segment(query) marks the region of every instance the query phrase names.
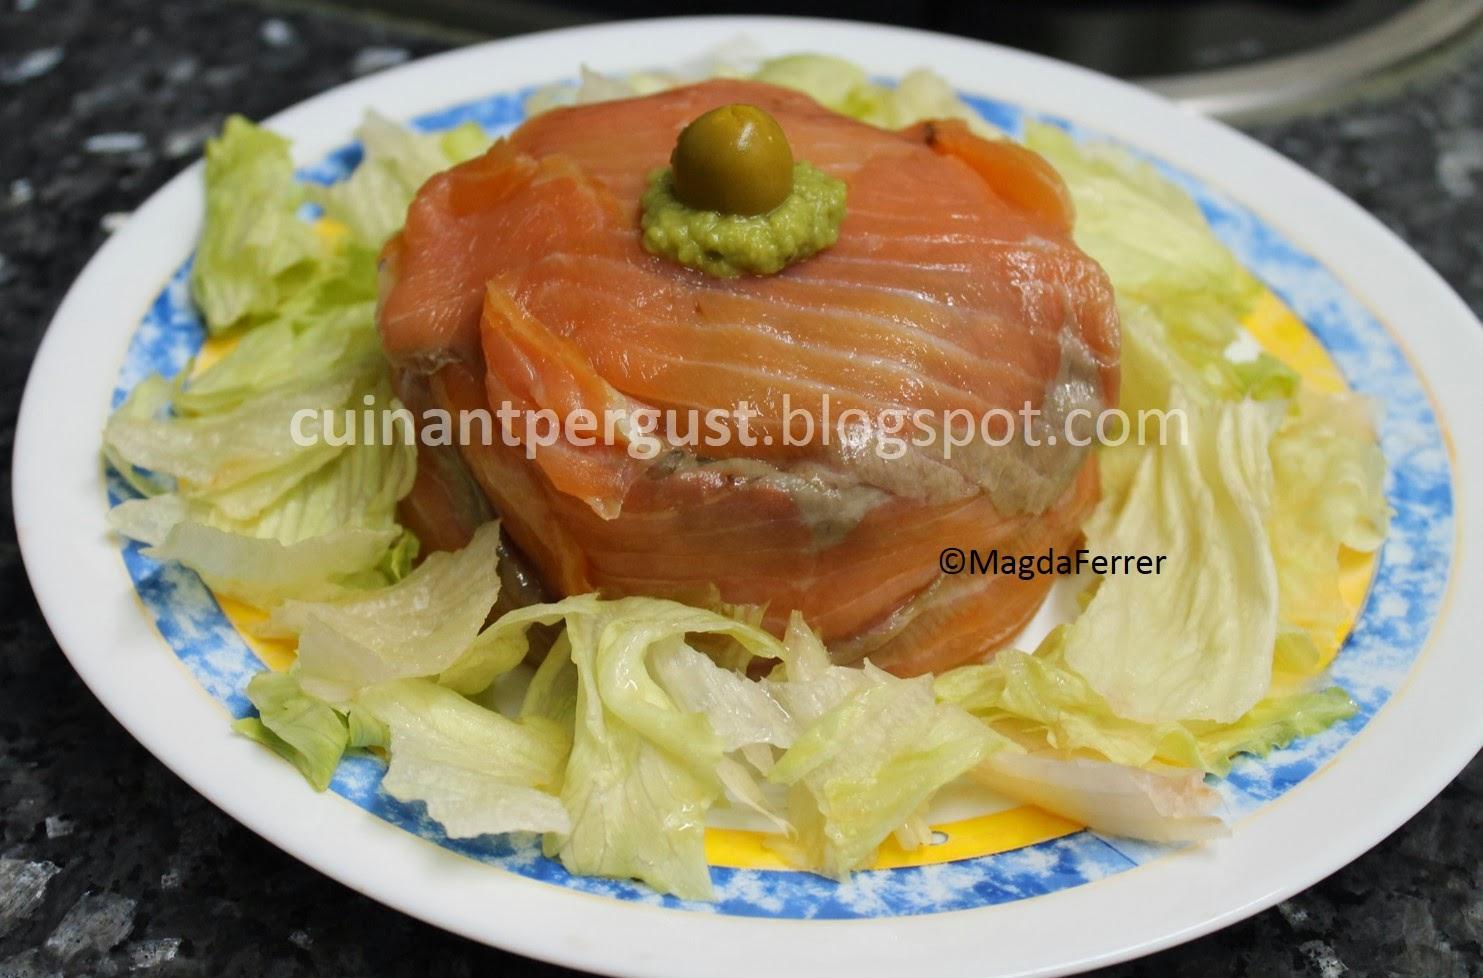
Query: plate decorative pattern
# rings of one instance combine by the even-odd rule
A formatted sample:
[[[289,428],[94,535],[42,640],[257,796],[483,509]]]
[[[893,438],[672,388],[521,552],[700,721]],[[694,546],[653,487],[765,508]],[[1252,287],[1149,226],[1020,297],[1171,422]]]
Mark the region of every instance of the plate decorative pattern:
[[[1395,515],[1365,605],[1329,673],[1360,706],[1353,719],[1260,760],[1242,759],[1219,787],[1231,816],[1239,818],[1275,800],[1326,764],[1396,693],[1420,653],[1439,612],[1454,554],[1453,486],[1446,441],[1423,386],[1392,336],[1338,279],[1261,217],[1185,172],[1151,161],[1193,196],[1223,241],[1297,316],[1332,358],[1353,390],[1383,399],[1382,446],[1389,467],[1387,493]],[[449,841],[420,805],[405,805],[379,791],[382,764],[367,755],[344,760],[330,790],[384,820],[464,855],[533,879],[605,896],[702,912],[784,918],[860,918],[925,914],[999,904],[1077,886],[1166,856],[1167,848],[1108,838],[1087,831],[1007,852],[949,863],[862,872],[843,884],[801,872],[713,867],[715,903],[689,903],[655,893],[640,884],[573,876],[541,853],[538,838],[515,836]],[[165,641],[209,694],[235,717],[251,712],[243,691],[250,676],[264,667],[194,573],[145,557],[135,543],[122,543],[122,558],[141,600]],[[144,375],[183,371],[202,344],[205,333],[188,297],[189,262],[176,272],[154,302],[133,337],[113,396],[116,405]],[[415,126],[432,132],[473,120],[492,133],[507,131],[522,120],[525,90],[497,94],[415,119]],[[358,147],[347,146],[300,172],[304,179],[330,183],[347,175],[361,157]],[[990,122],[1013,134],[1030,115],[1011,103],[965,96]],[[106,489],[112,504],[131,494],[125,482],[110,472]],[[1095,131],[1050,118],[1084,140],[1099,138]]]

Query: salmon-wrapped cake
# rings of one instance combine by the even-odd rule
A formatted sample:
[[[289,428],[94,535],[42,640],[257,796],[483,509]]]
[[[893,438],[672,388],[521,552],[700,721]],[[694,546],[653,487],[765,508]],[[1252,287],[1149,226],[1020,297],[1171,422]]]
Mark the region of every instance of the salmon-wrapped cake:
[[[496,514],[544,590],[554,596],[588,592],[758,606],[774,631],[797,609],[841,661],[869,660],[900,675],[936,671],[986,656],[1013,636],[1042,603],[1052,579],[943,571],[944,548],[1026,554],[1072,548],[1098,491],[1093,450],[1065,436],[1117,402],[1119,338],[1113,291],[1102,269],[1072,242],[1069,199],[1049,164],[1013,143],[982,140],[954,122],[888,132],[826,110],[804,95],[760,83],[718,80],[639,98],[559,109],[533,118],[482,156],[432,178],[416,195],[403,230],[383,252],[379,326],[401,397],[413,410],[550,412],[556,417],[653,409],[665,418],[724,418],[703,432],[670,423],[661,451],[639,453],[621,425],[616,438],[531,438],[523,424],[448,448],[426,447],[402,518],[432,548],[460,547],[478,524]],[[780,123],[794,154],[847,186],[846,212],[833,245],[772,275],[714,277],[644,249],[641,199],[687,124],[710,109],[738,103],[762,108]],[[984,437],[1012,416],[1022,429],[1015,438]],[[980,434],[949,439],[954,422]]]

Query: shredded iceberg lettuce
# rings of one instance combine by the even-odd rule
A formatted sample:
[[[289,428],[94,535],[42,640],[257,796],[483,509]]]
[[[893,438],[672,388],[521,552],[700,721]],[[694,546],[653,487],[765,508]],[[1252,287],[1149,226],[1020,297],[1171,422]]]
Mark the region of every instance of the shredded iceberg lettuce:
[[[1176,396],[1173,404],[1187,418],[1187,437],[1145,448],[1123,501],[1106,500],[1086,526],[1087,549],[1102,555],[1145,553],[1168,555],[1168,571],[1153,576],[1119,575],[1103,578],[1086,609],[1067,630],[1064,657],[1108,701],[1116,715],[1144,722],[1202,719],[1229,722],[1241,716],[1263,697],[1270,685],[1278,619],[1278,580],[1265,528],[1274,489],[1269,444],[1281,419],[1280,406],[1248,400],[1199,407]]]
[[[978,134],[988,136],[1001,135],[964,101],[940,75],[924,69],[909,71],[895,87],[873,82],[862,68],[843,59],[819,54],[795,54],[771,59],[764,62],[752,77],[756,80],[800,91],[830,109],[882,128],[901,128],[926,119],[962,119]]]
[[[1216,814],[1220,798],[1196,770],[1144,769],[1083,758],[1004,751],[994,754],[972,772],[976,780],[995,790],[1036,805],[1104,833],[1148,841],[1178,843],[1203,841],[1229,834],[1225,821]]]
[[[303,186],[295,180],[288,141],[237,116],[231,116],[219,137],[208,142],[206,149],[206,213],[204,229],[197,248],[190,281],[192,293],[211,332],[224,331],[274,313],[296,287],[304,272],[322,253],[322,245],[311,227],[298,218],[297,210],[306,197]]]
[[[371,110],[355,133],[364,151],[364,159],[348,178],[327,186],[314,185],[309,188],[310,198],[323,207],[327,216],[345,225],[360,243],[376,249],[401,228],[413,196],[427,179],[452,165],[482,153],[492,142],[478,125],[472,122],[440,134],[423,134],[407,129]]]
[[[381,361],[379,341],[373,324],[376,295],[376,254],[368,248],[344,242],[323,257],[303,286],[261,322],[239,336],[229,351],[209,368],[191,377],[170,402],[176,411],[186,416],[209,416],[228,411],[245,401],[268,392],[291,389],[307,379],[362,376],[375,373]]]
[[[795,54],[768,59],[751,68],[743,63],[748,60],[724,51],[701,60],[698,70],[637,73],[623,77],[606,75],[583,66],[578,85],[559,84],[539,89],[526,100],[526,111],[530,116],[564,106],[587,104],[644,95],[713,77],[743,77],[799,91],[834,111],[883,128],[900,128],[929,119],[961,119],[977,134],[994,138],[1003,135],[960,97],[940,75],[925,69],[910,70],[895,86],[873,82],[864,69],[844,59],[822,54]]]
[[[188,518],[171,525],[159,542],[144,551],[156,560],[177,562],[195,571],[215,592],[267,609],[291,598],[306,600],[325,600],[341,595],[357,575],[380,565],[389,547],[395,546],[399,531],[393,528],[379,529],[346,526],[289,543],[226,531]],[[126,536],[136,536],[126,518],[134,512],[121,507],[114,509],[114,525]],[[149,503],[165,502],[173,497],[162,497]]]
[[[1279,602],[1284,628],[1296,632],[1322,651],[1331,650],[1349,610],[1340,592],[1340,551],[1372,552],[1382,544],[1389,526],[1390,509],[1383,490],[1385,460],[1374,433],[1373,404],[1352,394],[1328,394],[1305,390],[1296,400],[1285,424],[1270,443],[1276,491],[1268,525],[1279,584]]]
[[[467,546],[456,553],[433,553],[405,578],[388,587],[320,602],[288,600],[260,627],[263,635],[298,637],[297,666],[300,681],[317,695],[336,702],[349,702],[361,688],[394,680],[436,676],[473,650],[498,595],[499,526],[492,522],[480,528]],[[513,668],[520,658],[505,658],[500,672]]]
[[[152,418],[113,418],[104,436],[112,450],[137,467],[179,480],[182,494],[212,499],[229,519],[250,519],[279,496],[335,457],[340,449],[326,441],[317,419],[303,428],[310,445],[302,448],[290,436],[293,420],[301,412],[344,411],[357,390],[353,379],[346,377],[303,386],[291,391],[269,391],[218,414],[191,417],[171,416]]]
[[[1123,326],[1121,407],[1127,412],[1167,406],[1173,385],[1193,399],[1238,398],[1249,395],[1287,397],[1299,383],[1294,372],[1266,353],[1241,363],[1226,354],[1241,333],[1240,322],[1264,292],[1260,284],[1217,239],[1195,202],[1151,165],[1110,144],[1080,144],[1058,126],[1032,122],[1025,128],[1025,144],[1046,158],[1060,172],[1072,194],[1077,216],[1074,231],[1075,242],[1104,267],[1116,290]]]
[[[1260,753],[1293,737],[1311,734],[1349,715],[1352,705],[1340,689],[1307,692],[1303,682],[1328,660],[1350,611],[1339,592],[1342,550],[1373,551],[1383,541],[1390,514],[1383,490],[1384,466],[1368,404],[1356,396],[1325,394],[1306,389],[1293,371],[1269,355],[1232,355],[1261,287],[1220,243],[1193,201],[1149,164],[1114,146],[1080,144],[1059,127],[1031,124],[1026,131],[1026,144],[1046,156],[1064,176],[1077,204],[1076,240],[1105,267],[1117,291],[1122,322],[1122,408],[1129,413],[1152,409],[1183,410],[1188,422],[1182,444],[1129,443],[1101,450],[1103,499],[1087,528],[1090,546],[1103,552],[1167,553],[1174,573],[1156,578],[1104,578],[1066,634],[1059,657],[1045,665],[1060,677],[1019,702],[1040,717],[1055,714],[1070,683],[1081,684],[1099,700],[1062,717],[1053,736],[1126,763],[1143,764],[1154,758],[1220,772],[1229,764],[1221,751]],[[1283,679],[1284,696],[1271,696],[1274,675]],[[1116,741],[1131,731],[1137,750]],[[1186,734],[1209,738],[1193,746]]]
[[[685,709],[655,675],[654,658],[672,654],[691,635],[725,635],[762,659],[782,656],[781,642],[765,632],[716,613],[656,599],[632,598],[606,602],[590,595],[510,612],[490,627],[493,634],[514,635],[537,623],[564,625],[563,641],[553,647],[541,669],[542,688],[571,684],[572,747],[560,795],[572,821],[569,830],[548,835],[545,848],[573,872],[641,879],[661,890],[697,900],[710,896],[710,878],[704,855],[705,814],[723,794],[722,772],[728,745],[706,714]]]
[[[826,107],[845,114],[855,93],[870,86],[870,78],[864,68],[845,59],[821,54],[793,54],[766,60],[752,76],[757,80],[802,92]]]
[[[1090,757],[1133,768],[1175,766],[1224,776],[1238,754],[1263,755],[1353,715],[1356,706],[1339,687],[1266,697],[1233,722],[1191,721],[1139,721],[1118,713],[1065,658],[1068,626],[1059,626],[1031,653],[1004,649],[987,663],[963,666],[938,676],[933,687],[939,699],[958,705],[1018,743],[1072,757]]]
[[[142,418],[115,413],[104,435],[107,454],[118,468],[150,483],[141,487],[159,494],[123,503],[109,515],[116,531],[154,546],[156,557],[184,562],[224,593],[267,608],[288,597],[325,597],[363,577],[371,583],[384,582],[390,551],[409,546],[395,519],[395,505],[410,489],[415,472],[415,447],[406,443],[334,445],[320,435],[318,420],[302,426],[307,444],[299,446],[288,436],[295,414],[390,409],[397,407],[382,381],[376,388],[343,379],[322,384],[310,382],[257,396],[215,414]]]
[[[936,700],[929,679],[903,680],[880,671],[832,666],[816,636],[796,617],[785,644],[758,627],[718,613],[653,598],[606,600],[586,595],[509,612],[475,636],[494,597],[497,531],[490,525],[458,554],[434,555],[402,583],[352,599],[314,604],[288,601],[265,625],[267,634],[297,634],[299,659],[291,676],[256,679],[260,686],[291,688],[297,704],[310,704],[336,740],[317,750],[288,753],[251,723],[241,727],[323,779],[324,761],[358,739],[349,729],[359,709],[386,729],[365,739],[385,747],[390,759],[384,789],[404,801],[421,801],[451,836],[515,830],[546,832],[546,849],[574,872],[644,880],[660,890],[699,900],[711,894],[703,841],[707,811],[724,799],[760,813],[780,830],[776,848],[801,867],[840,876],[870,864],[881,841],[915,823],[931,796],[1008,742],[957,706]],[[436,680],[454,660],[489,653],[511,669],[527,651],[527,630],[539,624],[563,629],[530,683],[518,718],[495,713]],[[704,636],[724,636],[755,659],[786,663],[780,675],[760,681],[718,665],[695,647]],[[265,708],[261,726],[285,740]],[[770,797],[766,784],[789,788],[786,799]],[[472,695],[474,671],[456,673]]]
[[[157,374],[145,377],[136,384],[110,418],[107,428],[142,421],[151,421],[168,409],[173,398],[178,395],[178,385],[167,378]],[[169,481],[135,467],[115,448],[105,429],[101,452],[105,464],[115,470],[136,493],[146,497],[169,492]]]
[[[361,690],[355,703],[386,726],[389,764],[381,785],[388,794],[405,801],[421,801],[448,836],[456,838],[511,832],[566,832],[571,821],[556,795],[570,743],[570,733],[562,724],[537,716],[510,719],[427,679],[390,681]]]
[[[269,747],[295,765],[316,790],[325,790],[350,742],[349,726],[345,717],[320,699],[305,693],[294,674],[263,672],[253,677],[245,692],[260,715],[238,720],[233,726],[237,731]]]
[[[841,878],[870,864],[879,845],[893,832],[920,846],[930,834],[913,830],[934,794],[1010,743],[954,705],[936,701],[929,677],[902,680],[870,665],[856,668],[833,666],[823,645],[795,612],[785,635],[787,653],[781,675],[767,679],[765,690],[794,723],[781,746],[788,748],[775,761],[767,751],[760,768],[770,783],[789,788],[785,812],[792,831],[771,841],[772,848],[791,864]]]
[[[787,813],[796,833],[777,841],[774,847],[794,864],[840,878],[871,863],[880,843],[920,811],[938,790],[960,777],[1004,745],[1004,741],[966,713],[935,701],[930,677],[902,680],[866,664],[862,670],[853,670],[857,687],[805,729],[766,774],[769,782],[790,787]]]
[[[1075,621],[1054,631],[1033,653],[1010,651],[935,678],[900,679],[872,667],[840,668],[798,614],[781,640],[763,630],[760,608],[705,610],[658,599],[581,597],[515,610],[486,625],[499,593],[499,527],[490,523],[461,552],[430,555],[414,568],[419,545],[395,517],[415,475],[415,448],[397,437],[330,438],[344,411],[396,409],[374,324],[377,248],[399,229],[415,191],[435,172],[485,151],[490,139],[474,124],[440,134],[415,134],[371,113],[357,132],[366,154],[349,179],[324,188],[297,184],[285,141],[236,117],[207,149],[207,216],[190,283],[209,329],[235,344],[194,377],[145,379],[107,423],[103,455],[140,495],[110,514],[116,530],[197,571],[213,589],[271,611],[261,631],[298,643],[292,671],[257,675],[245,691],[258,712],[234,726],[286,758],[322,791],[346,750],[369,749],[387,757],[384,791],[424,806],[451,837],[529,830],[572,872],[643,880],[659,890],[701,900],[712,894],[703,841],[708,811],[723,804],[759,813],[775,831],[769,844],[795,866],[839,877],[870,864],[883,840],[923,846],[932,834],[923,814],[938,791],[963,777],[1109,833],[1176,842],[1209,838],[1225,831],[1205,776],[1327,728],[1355,711],[1344,690],[1310,685],[1348,612],[1339,589],[1342,550],[1375,550],[1387,531],[1383,463],[1366,403],[1351,395],[1313,393],[1275,357],[1231,355],[1261,286],[1218,241],[1193,201],[1155,169],[1117,148],[1081,145],[1056,126],[1030,125],[1024,140],[1060,170],[1077,204],[1076,241],[1109,272],[1122,316],[1122,408],[1184,411],[1186,440],[1160,445],[1138,439],[1100,453],[1105,497],[1086,530],[1093,551],[1166,553],[1171,571],[1161,578],[1103,578]],[[614,78],[583,69],[581,84],[537,92],[527,110],[643,94],[720,72],[792,87],[851,117],[892,129],[930,118],[963,118],[982,134],[999,136],[937,74],[916,70],[892,88],[842,59],[799,54],[760,63],[710,57],[701,68]],[[492,709],[496,689],[549,640],[517,713]],[[307,200],[329,218],[316,226],[300,216]],[[283,437],[298,422],[307,444]]]
[[[375,253],[355,241],[322,235],[295,213],[302,192],[293,180],[286,142],[235,118],[208,156],[207,220],[193,275],[203,313],[214,327],[237,326],[231,345],[207,369],[174,380],[147,378],[110,419],[104,431],[104,458],[148,499],[125,502],[110,517],[115,530],[153,545],[152,555],[191,566],[219,592],[268,608],[288,598],[324,600],[348,588],[383,585],[403,575],[417,543],[396,524],[396,503],[411,490],[416,451],[407,431],[383,420],[401,407],[393,396],[375,325]],[[259,243],[302,236],[309,244],[296,251],[291,270],[254,278],[240,273]],[[222,295],[252,295],[250,311],[224,319],[210,289],[227,280],[238,281]],[[224,266],[212,257],[219,249],[237,256]],[[253,210],[238,210],[238,197]]]
[[[692,899],[707,899],[712,891],[704,852],[705,815],[724,790],[717,772],[724,756],[724,744],[704,714],[682,711],[654,679],[645,661],[659,642],[682,639],[683,624],[655,621],[632,629],[633,607],[614,609],[612,621],[586,616],[568,619],[568,654],[577,677],[576,730],[562,798],[573,818],[570,831],[551,836],[546,848],[574,872],[639,878],[661,890]]]

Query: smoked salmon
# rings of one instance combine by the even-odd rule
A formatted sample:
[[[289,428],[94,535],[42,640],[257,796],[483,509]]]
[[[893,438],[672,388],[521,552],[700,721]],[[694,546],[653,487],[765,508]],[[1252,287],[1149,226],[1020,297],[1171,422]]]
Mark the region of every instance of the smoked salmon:
[[[631,429],[614,438],[533,440],[524,429],[459,444],[460,468],[446,451],[424,448],[419,480],[402,516],[423,539],[441,547],[457,546],[492,509],[547,589],[558,596],[591,591],[763,606],[767,625],[779,630],[798,609],[842,662],[866,658],[901,675],[935,671],[986,656],[1011,638],[1042,602],[1051,581],[942,571],[944,548],[1031,554],[1073,547],[1098,490],[1093,453],[1063,436],[1071,419],[1117,404],[1119,337],[1113,291],[1102,269],[1072,243],[1070,199],[1050,165],[1018,145],[982,140],[955,123],[932,123],[893,133],[845,118],[790,90],[723,79],[633,99],[554,110],[530,120],[483,155],[427,181],[382,257],[378,326],[405,402],[449,411],[589,412],[654,410],[673,420],[721,412],[724,438],[700,442],[694,423],[671,425],[661,450],[645,458]],[[847,183],[847,212],[835,246],[776,275],[718,280],[644,251],[639,238],[640,198],[652,171],[665,165],[680,129],[708,109],[731,103],[759,105],[780,122],[797,156]],[[975,425],[995,414],[1028,420],[1035,437],[901,445],[913,429],[891,431],[886,418],[921,417],[941,435],[954,416]]]

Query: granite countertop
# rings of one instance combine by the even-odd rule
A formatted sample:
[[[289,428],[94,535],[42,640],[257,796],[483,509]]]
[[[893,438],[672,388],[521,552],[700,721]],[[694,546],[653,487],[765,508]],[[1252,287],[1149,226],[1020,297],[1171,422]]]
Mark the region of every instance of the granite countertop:
[[[469,943],[391,911],[292,860],[222,814],[155,761],[97,703],[59,653],[30,593],[16,546],[6,465],[0,555],[0,978],[82,974],[210,975],[214,976],[572,974]],[[459,37],[307,10],[185,0],[0,0],[0,451],[9,459],[20,392],[40,336],[71,280],[127,213],[194,158],[228,111],[259,118],[353,77],[451,46]],[[1389,975],[1446,978],[1483,974],[1483,899],[1478,842],[1483,813],[1483,760],[1476,760],[1442,795],[1374,851],[1300,896],[1226,931],[1100,975],[1283,978],[1290,976]],[[1255,135],[1344,190],[1413,245],[1481,313],[1483,305],[1483,51],[1454,52],[1448,64],[1380,97],[1253,130]]]

